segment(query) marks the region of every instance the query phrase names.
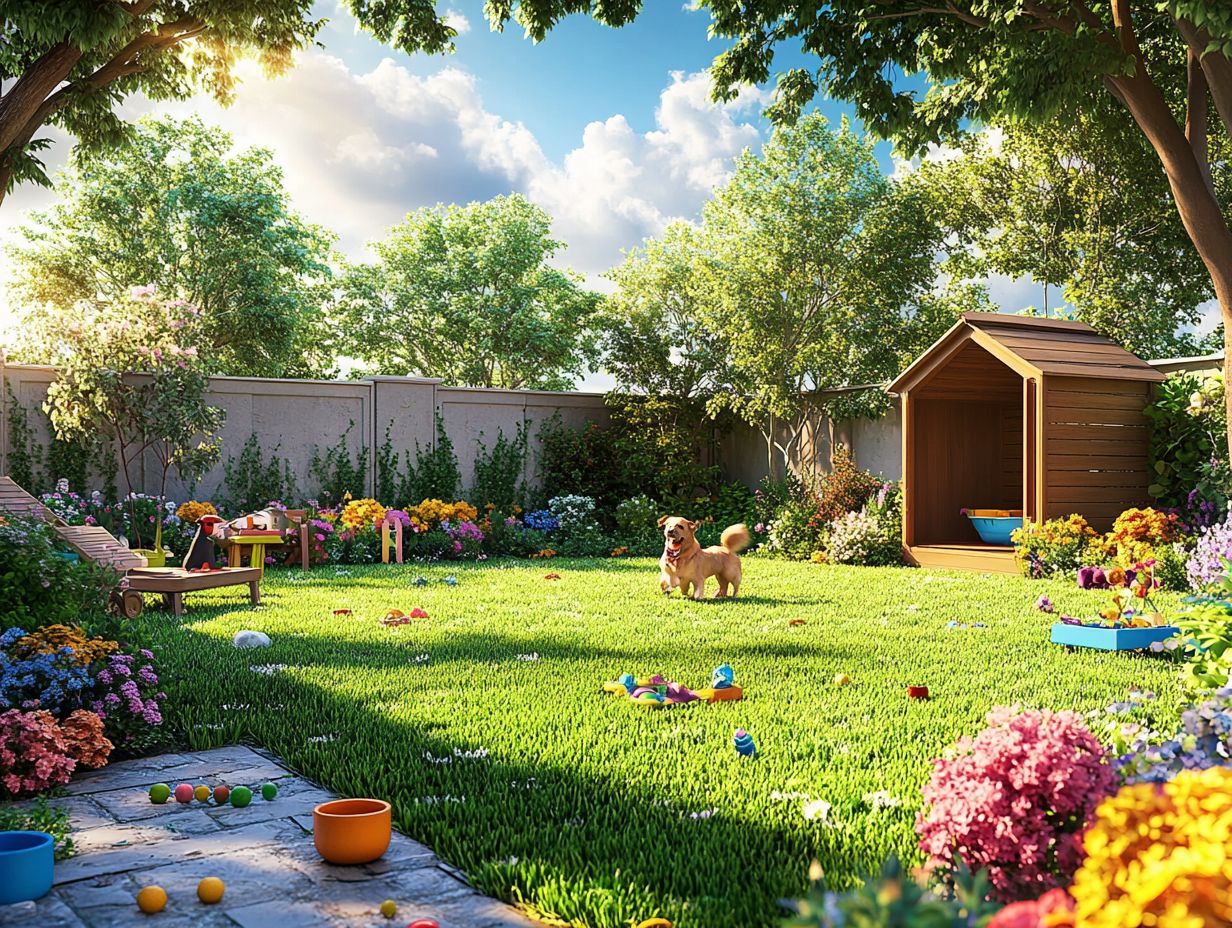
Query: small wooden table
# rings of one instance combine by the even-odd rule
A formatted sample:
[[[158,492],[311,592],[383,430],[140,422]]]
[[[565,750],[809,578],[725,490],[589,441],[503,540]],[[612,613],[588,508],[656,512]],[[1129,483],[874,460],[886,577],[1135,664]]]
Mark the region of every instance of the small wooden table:
[[[277,546],[283,544],[283,538],[279,532],[266,532],[258,534],[242,535],[237,534],[215,541],[216,545],[224,548],[229,566],[235,568],[242,565],[243,549],[247,546],[250,567],[260,569],[262,578],[265,564],[265,546]]]
[[[171,607],[175,616],[184,614],[183,593],[244,584],[249,585],[250,599],[253,604],[260,604],[260,592],[259,585],[263,571],[258,567],[237,567],[198,572],[192,572],[176,567],[161,568],[139,568],[128,571],[128,590],[139,592],[162,593],[165,600]]]

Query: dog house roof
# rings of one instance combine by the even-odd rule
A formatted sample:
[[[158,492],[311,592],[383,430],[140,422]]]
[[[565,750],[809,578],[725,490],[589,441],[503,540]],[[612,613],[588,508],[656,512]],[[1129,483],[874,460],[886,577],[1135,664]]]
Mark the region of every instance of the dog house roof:
[[[902,392],[945,363],[967,342],[974,342],[1021,376],[1041,378],[1047,375],[1154,382],[1162,382],[1166,376],[1085,324],[1073,321],[990,313],[968,312],[946,333],[893,381],[887,389],[893,393]]]

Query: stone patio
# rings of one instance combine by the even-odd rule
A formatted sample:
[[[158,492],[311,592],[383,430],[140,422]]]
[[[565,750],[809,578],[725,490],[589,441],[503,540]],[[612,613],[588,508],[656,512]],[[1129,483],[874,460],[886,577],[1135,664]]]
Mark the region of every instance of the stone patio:
[[[435,918],[443,928],[532,928],[536,924],[508,906],[471,889],[459,872],[442,863],[427,847],[395,832],[388,852],[373,864],[346,868],[323,863],[312,842],[312,807],[337,796],[300,778],[269,757],[245,746],[236,746],[204,752],[173,754],[113,764],[97,772],[74,778],[57,804],[68,808],[74,830],[75,856],[56,864],[54,889],[39,902],[0,907],[0,926],[37,926],[41,928],[94,928],[147,924],[164,928],[321,928],[405,925],[416,918]],[[269,803],[257,796],[246,809],[197,803],[153,805],[145,791],[156,782],[258,786],[267,780],[280,786],[277,798]],[[165,888],[169,902],[162,913],[146,917],[135,906],[135,893],[151,883]],[[203,906],[196,897],[197,882],[205,876],[219,876],[227,887],[222,903]],[[397,918],[387,921],[377,910],[385,898],[398,904]]]

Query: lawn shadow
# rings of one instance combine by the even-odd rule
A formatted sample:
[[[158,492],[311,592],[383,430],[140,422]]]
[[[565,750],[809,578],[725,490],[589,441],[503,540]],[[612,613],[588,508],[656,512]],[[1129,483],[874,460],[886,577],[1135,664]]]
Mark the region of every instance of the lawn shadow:
[[[262,678],[261,695],[238,691],[243,682],[219,676],[237,692],[215,694],[215,698],[264,704],[264,710],[224,716],[219,708],[192,702],[193,682],[184,680],[168,705],[203,724],[189,735],[197,750],[239,739],[252,742],[276,754],[301,775],[345,795],[377,797],[391,802],[396,826],[466,872],[479,889],[509,899],[541,900],[547,914],[591,924],[631,924],[656,915],[679,925],[713,928],[753,928],[775,924],[781,915],[776,900],[802,892],[808,860],[819,856],[836,877],[876,865],[881,849],[848,847],[838,830],[779,826],[725,813],[695,778],[685,782],[667,774],[647,780],[640,758],[591,756],[568,766],[499,755],[482,742],[446,740],[438,732],[441,723],[403,721],[317,683],[314,675],[276,673]],[[372,646],[335,642],[339,646],[317,664],[323,671],[366,666]],[[191,628],[182,630],[197,639],[187,646],[221,656],[228,645]],[[215,720],[228,722],[225,732],[208,728]],[[681,725],[688,714],[672,713],[672,724]],[[294,706],[294,714],[274,709]],[[723,753],[724,762],[741,762]]]

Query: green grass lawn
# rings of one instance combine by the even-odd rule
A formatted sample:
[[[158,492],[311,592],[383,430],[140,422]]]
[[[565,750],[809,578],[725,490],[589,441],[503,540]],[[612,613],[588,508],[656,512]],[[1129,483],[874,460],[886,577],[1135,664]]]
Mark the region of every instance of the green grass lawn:
[[[182,620],[152,609],[139,622],[157,646],[169,694],[169,718],[195,750],[244,740],[269,748],[306,776],[343,793],[392,801],[396,825],[462,869],[485,891],[576,925],[614,928],[659,914],[682,928],[749,928],[776,922],[779,899],[801,893],[813,857],[835,883],[849,883],[893,849],[915,861],[913,822],[931,758],[979,727],[990,706],[1019,702],[1047,708],[1099,709],[1136,686],[1155,690],[1167,706],[1178,698],[1175,666],[1148,656],[1066,652],[1047,643],[1050,618],[1034,610],[1035,597],[1046,592],[1062,610],[1086,616],[1103,598],[1065,583],[901,569],[822,567],[747,557],[741,600],[697,603],[660,595],[652,561],[564,561],[270,571],[256,610],[225,592],[194,595]],[[601,683],[627,671],[702,686],[722,662],[730,662],[747,696],[742,702],[648,710],[600,692]],[[240,629],[264,630],[274,641],[270,649],[238,652],[229,639]],[[387,609],[419,606],[431,617],[388,629],[377,623]],[[730,745],[737,726],[753,734],[760,754],[743,760]],[[929,685],[931,702],[908,701],[907,684]],[[946,629],[949,620],[987,623],[988,628]],[[851,675],[849,687],[831,683],[838,672]],[[437,582],[453,573],[458,586]]]

